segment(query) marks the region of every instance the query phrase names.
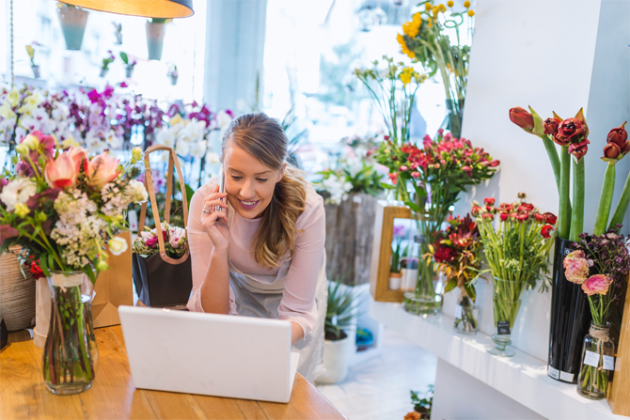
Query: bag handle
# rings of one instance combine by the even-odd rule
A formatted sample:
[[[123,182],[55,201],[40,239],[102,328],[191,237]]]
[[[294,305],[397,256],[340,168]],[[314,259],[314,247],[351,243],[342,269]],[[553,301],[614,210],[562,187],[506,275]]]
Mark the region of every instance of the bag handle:
[[[149,155],[153,152],[163,150],[169,152],[169,160],[167,176],[167,189],[165,207],[165,223],[169,222],[170,215],[171,199],[173,192],[173,166],[177,170],[180,186],[184,186],[184,180],[177,156],[172,148],[162,145],[154,145],[146,149],[144,158],[145,164],[145,187],[149,194],[155,222],[160,254],[162,260],[175,265],[185,262],[189,256],[189,250],[177,260],[166,255],[164,242],[157,203],[153,186]],[[188,205],[186,191],[185,187],[181,187],[184,222],[184,228],[186,228],[188,220]],[[138,229],[139,234],[144,230],[147,208],[147,204],[145,201],[142,205]]]

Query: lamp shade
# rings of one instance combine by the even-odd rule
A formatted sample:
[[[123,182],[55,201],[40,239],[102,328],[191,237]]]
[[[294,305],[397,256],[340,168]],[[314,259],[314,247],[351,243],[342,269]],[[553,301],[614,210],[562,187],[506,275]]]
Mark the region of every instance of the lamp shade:
[[[128,15],[152,18],[163,18],[167,19],[188,17],[194,14],[192,4],[192,0],[63,0],[62,3],[88,9],[113,13],[117,14]]]

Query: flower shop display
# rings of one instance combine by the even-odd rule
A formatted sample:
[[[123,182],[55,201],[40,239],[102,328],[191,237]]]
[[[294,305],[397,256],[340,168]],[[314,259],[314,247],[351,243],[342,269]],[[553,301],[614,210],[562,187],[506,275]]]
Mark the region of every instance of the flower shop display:
[[[0,252],[17,243],[39,262],[39,267],[48,280],[52,300],[50,318],[43,359],[44,380],[48,390],[56,394],[75,394],[90,388],[93,382],[98,355],[92,327],[91,308],[93,285],[100,271],[108,270],[105,243],[113,253],[123,252],[128,244],[115,235],[125,228],[123,212],[130,203],[146,200],[146,191],[143,185],[133,179],[139,172],[134,165],[142,156],[141,150],[135,150],[129,163],[123,166],[119,161],[106,154],[101,154],[89,159],[86,151],[79,147],[59,145],[54,137],[34,132],[21,139],[16,148],[20,160],[14,173],[4,172],[0,183],[0,227],[2,234]]]
[[[172,21],[172,19],[152,18],[146,21],[146,34],[147,40],[148,60],[161,60],[164,42],[166,24]]]
[[[211,145],[215,133],[219,134],[228,127],[232,120],[234,114],[229,110],[212,112],[207,105],[194,102],[192,104],[184,106],[172,104],[167,114],[170,118],[167,124],[157,132],[155,142],[174,149],[178,156],[182,158],[185,163],[186,183],[191,184],[195,182],[201,185],[212,171],[212,166],[219,163],[219,155],[215,153]]]
[[[440,129],[435,140],[426,135],[422,149],[410,142],[410,123],[411,107],[419,84],[425,80],[427,76],[421,76],[410,67],[403,68],[386,58],[388,69],[383,74],[377,70],[378,62],[374,62],[374,69],[357,70],[356,74],[368,88],[376,100],[383,115],[389,134],[374,153],[375,160],[389,169],[389,177],[393,185],[387,187],[395,191],[395,196],[412,210],[420,237],[420,255],[419,274],[416,291],[405,295],[405,310],[418,314],[437,313],[441,307],[441,296],[435,293],[433,263],[421,257],[429,252],[428,247],[461,192],[469,185],[475,185],[492,177],[500,163],[482,149],[473,147],[469,140],[456,138]],[[376,82],[378,89],[373,89],[370,82]]]
[[[121,51],[120,54],[121,59],[125,65],[125,70],[126,76],[127,78],[131,78],[136,65],[137,65],[137,61],[135,59],[131,61],[126,53]]]
[[[429,246],[429,253],[424,257],[435,261],[438,271],[443,273],[446,277],[445,294],[457,288],[461,291],[455,314],[455,328],[457,332],[472,334],[477,332],[479,321],[478,310],[475,304],[476,296],[475,283],[481,271],[481,262],[480,258],[481,242],[476,222],[474,222],[469,215],[463,218],[459,216],[455,217],[450,216],[446,219],[449,225],[446,230],[437,232],[435,242]]]
[[[615,348],[609,333],[610,326],[609,319],[613,302],[619,299],[624,291],[630,270],[630,256],[624,236],[619,234],[620,224],[599,235],[591,235],[584,233],[580,235],[581,240],[572,244],[574,250],[563,259],[563,267],[567,281],[580,286],[588,301],[592,318],[591,325],[588,334],[584,337],[580,369],[577,381],[579,394],[589,399],[601,399],[605,397],[611,374],[614,369]]]
[[[35,63],[34,59],[35,55],[35,51],[33,47],[40,45],[36,42],[34,42],[30,44],[27,44],[25,48],[30,59],[32,72],[35,78],[39,78],[40,76],[40,66],[36,64]]]
[[[139,299],[147,306],[173,306],[187,304],[192,288],[192,270],[185,227],[178,227],[170,224],[170,208],[173,195],[173,169],[175,168],[180,181],[179,185],[183,187],[183,176],[177,156],[172,148],[161,145],[155,145],[148,148],[145,153],[145,186],[149,196],[155,225],[154,229],[145,229],[145,220],[147,212],[147,203],[143,202],[138,226],[139,238],[133,243],[132,267],[134,284]],[[165,199],[163,224],[160,220],[159,208],[154,187],[150,162],[150,154],[156,151],[167,151],[169,162],[166,177],[167,189]],[[181,188],[183,215],[183,221],[182,226],[187,226],[188,218],[188,202],[186,188]]]
[[[103,57],[99,76],[102,78],[106,76],[109,70],[109,66],[111,63],[115,61],[115,57],[110,49],[107,52],[108,55],[104,58]]]
[[[397,40],[403,53],[415,62],[421,63],[424,68],[429,70],[429,77],[433,76],[439,71],[446,95],[446,106],[449,113],[441,127],[451,130],[454,137],[459,138],[461,133],[464,106],[467,82],[470,50],[470,45],[463,44],[463,35],[462,30],[465,22],[471,32],[474,11],[470,9],[470,1],[464,1],[465,11],[457,12],[453,11],[454,2],[449,0],[446,4],[438,4],[433,0],[429,0],[417,4],[425,9],[414,14],[411,20],[402,24],[403,33],[397,35]]]
[[[497,347],[489,349],[490,353],[500,356],[509,357],[514,355],[514,351],[507,347],[511,342],[510,337],[521,303],[520,297],[523,290],[535,288],[537,280],[542,279],[540,291],[547,290],[548,256],[555,234],[557,217],[551,213],[540,213],[534,204],[524,202],[525,194],[519,192],[519,202],[503,203],[494,208],[495,200],[487,197],[484,206],[474,205],[471,213],[475,216],[487,264],[493,277],[493,305],[495,332],[491,337]],[[498,223],[494,222],[498,213]]]
[[[559,194],[558,237],[554,258],[554,277],[552,291],[552,302],[548,374],[555,379],[574,383],[577,379],[582,347],[582,340],[589,328],[589,310],[588,301],[577,285],[567,281],[562,266],[564,256],[573,251],[572,243],[578,240],[584,230],[585,180],[585,158],[590,143],[588,139],[589,128],[581,108],[573,118],[563,119],[555,113],[544,121],[531,107],[527,110],[519,107],[510,109],[510,120],[527,132],[541,138],[550,160]],[[615,166],[630,150],[625,123],[609,131],[601,159],[607,164],[595,221],[592,233],[597,236],[621,223],[630,203],[630,174],[628,174],[622,193],[612,216],[611,212],[615,182]]]
[[[155,143],[157,134],[165,126],[166,112],[158,106],[157,101],[144,98],[140,95],[127,96],[127,95],[116,101],[115,119],[119,122],[115,128],[116,133],[122,133],[122,149],[129,150],[135,145],[142,144],[145,149]],[[123,130],[118,129],[119,125]]]
[[[66,45],[68,50],[80,50],[81,48],[86,25],[89,14],[88,11],[77,7],[60,2],[56,3],[58,7],[57,11],[59,20]]]

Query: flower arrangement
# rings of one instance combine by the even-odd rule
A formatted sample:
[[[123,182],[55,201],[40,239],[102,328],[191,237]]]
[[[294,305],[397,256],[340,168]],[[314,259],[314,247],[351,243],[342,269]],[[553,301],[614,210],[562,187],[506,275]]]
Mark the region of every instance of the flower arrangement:
[[[13,87],[10,89],[3,88],[0,92],[0,142],[8,144],[9,154],[11,156],[17,143],[16,139],[24,137],[28,131],[22,126],[21,121],[22,117],[32,117],[34,123],[47,114],[39,108],[44,99],[45,93],[40,90],[25,86],[20,89]]]
[[[560,198],[558,234],[560,238],[576,241],[584,230],[585,176],[584,158],[588,151],[588,141],[589,129],[581,108],[574,118],[563,119],[554,112],[553,117],[544,120],[530,107],[530,113],[521,107],[510,109],[510,120],[527,132],[541,138],[548,154],[553,169]],[[593,234],[599,235],[621,223],[630,202],[630,173],[628,176],[614,214],[610,219],[615,182],[615,165],[627,155],[630,150],[624,123],[618,127],[611,129],[607,137],[607,143],[604,148],[602,160],[607,163]],[[554,144],[560,145],[560,155]],[[573,202],[570,197],[572,183]],[[571,184],[571,173],[573,173],[573,181]]]
[[[402,24],[403,33],[397,35],[397,40],[403,53],[415,62],[421,63],[425,69],[430,69],[429,77],[433,76],[439,71],[446,95],[448,106],[451,112],[447,126],[455,137],[460,137],[462,117],[467,81],[470,50],[470,45],[463,45],[460,30],[466,19],[472,20],[475,12],[470,9],[471,1],[465,1],[464,6],[467,10],[460,12],[453,11],[454,2],[449,0],[446,4],[438,4],[433,0],[429,0],[417,4],[425,8],[412,16],[412,20]],[[449,35],[454,29],[456,44]],[[472,28],[472,21],[468,24]]]
[[[485,198],[485,206],[474,205],[471,214],[475,216],[487,264],[494,278],[494,318],[498,333],[492,336],[497,346],[497,354],[510,357],[514,353],[505,350],[520,307],[520,297],[523,290],[534,288],[538,279],[543,279],[539,290],[547,290],[548,256],[555,234],[556,216],[551,213],[540,213],[533,204],[524,202],[525,193],[519,193],[517,202],[500,204],[498,208],[494,207],[495,198]],[[497,215],[499,215],[497,226],[493,225]]]
[[[179,258],[185,254],[188,249],[188,243],[186,229],[163,223],[164,227],[162,231],[166,255],[172,258]],[[132,247],[132,252],[137,254],[145,258],[148,258],[153,255],[160,252],[158,245],[158,239],[156,229],[151,229],[145,226],[145,231],[141,232],[134,241]]]
[[[361,159],[356,158],[339,159],[337,163],[337,169],[327,169],[316,174],[322,175],[323,179],[314,183],[317,190],[329,193],[329,197],[325,199],[325,203],[339,204],[343,201],[345,201],[350,193],[364,193],[376,196],[383,190],[381,183],[383,175],[377,172],[374,166]]]
[[[438,271],[443,273],[446,278],[444,293],[448,293],[457,287],[460,291],[460,302],[461,312],[460,316],[456,317],[455,328],[464,332],[476,332],[478,323],[473,310],[473,304],[476,299],[475,281],[481,272],[481,261],[480,257],[481,243],[476,222],[467,214],[464,218],[459,216],[455,217],[447,217],[448,227],[444,230],[437,232],[435,241],[429,248],[429,253],[424,257],[435,261]]]
[[[614,356],[614,347],[608,335],[609,325],[608,321],[613,303],[621,297],[624,292],[630,268],[630,256],[624,236],[618,233],[622,225],[618,225],[599,235],[591,235],[584,233],[580,235],[581,241],[576,242],[572,245],[576,250],[568,254],[563,261],[566,279],[571,282],[580,285],[582,290],[587,296],[592,317],[592,323],[589,333],[585,339],[582,361],[582,365],[578,379],[578,385],[580,393],[585,396],[601,398],[605,395],[609,378],[608,371],[613,369],[606,365],[604,358]],[[585,363],[588,358],[586,353],[591,353],[595,356],[593,361]]]

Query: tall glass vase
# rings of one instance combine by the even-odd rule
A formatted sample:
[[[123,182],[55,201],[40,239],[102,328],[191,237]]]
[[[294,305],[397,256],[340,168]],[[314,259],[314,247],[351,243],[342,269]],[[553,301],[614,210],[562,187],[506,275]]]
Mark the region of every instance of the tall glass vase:
[[[446,99],[446,106],[448,113],[445,118],[440,127],[450,131],[454,138],[460,138],[461,134],[463,117],[464,99],[457,101]]]
[[[510,357],[515,355],[514,350],[508,347],[511,342],[511,331],[513,327],[521,305],[520,296],[527,282],[523,281],[503,280],[495,277],[493,288],[493,309],[495,328],[495,332],[491,337],[496,346],[488,350],[492,354],[503,357]]]
[[[51,296],[51,310],[50,323],[43,356],[43,375],[46,386],[51,393],[59,395],[68,395],[80,393],[90,388],[94,380],[98,362],[98,353],[93,330],[91,309],[93,285],[83,272],[53,272],[48,280]]]
[[[614,369],[614,345],[610,338],[610,323],[604,326],[591,323],[589,332],[585,337],[583,343],[580,372],[579,376],[577,380],[578,384],[577,390],[578,394],[590,399],[604,399],[610,379],[610,374]]]
[[[416,247],[418,254],[418,279],[416,285],[415,291],[404,293],[403,309],[408,312],[417,315],[431,315],[436,314],[440,311],[442,303],[442,295],[436,292],[436,285],[438,281],[438,277],[436,273],[433,260],[424,257],[430,252],[428,247],[434,236],[436,231],[440,228],[442,221],[436,218],[421,218],[416,215],[417,226],[420,235],[414,239],[418,246]]]

